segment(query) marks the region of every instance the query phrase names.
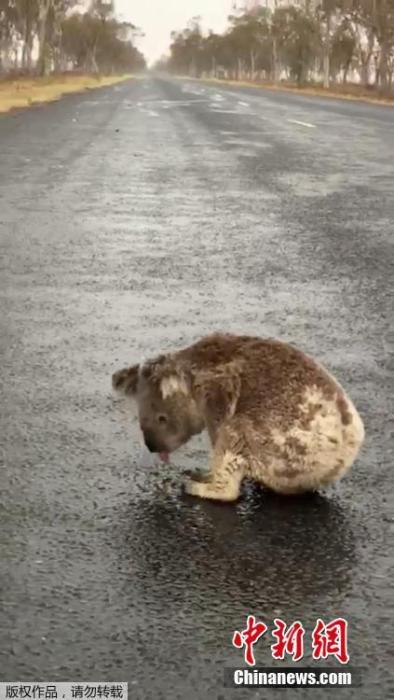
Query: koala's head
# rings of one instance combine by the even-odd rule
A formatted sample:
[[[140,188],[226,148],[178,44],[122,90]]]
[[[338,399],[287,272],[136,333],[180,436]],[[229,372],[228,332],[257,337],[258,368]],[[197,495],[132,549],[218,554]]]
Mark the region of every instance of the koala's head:
[[[166,454],[172,452],[184,444],[194,435],[202,431],[204,427],[204,421],[192,396],[191,389],[191,372],[171,355],[162,355],[155,359],[115,373],[113,377],[114,388],[134,397],[137,402],[140,426],[144,437],[145,444],[151,452]]]

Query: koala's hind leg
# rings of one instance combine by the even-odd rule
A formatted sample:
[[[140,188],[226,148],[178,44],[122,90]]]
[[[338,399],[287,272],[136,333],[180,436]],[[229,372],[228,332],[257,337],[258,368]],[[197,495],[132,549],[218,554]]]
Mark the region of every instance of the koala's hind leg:
[[[225,449],[218,444],[214,446],[211,457],[210,470],[203,480],[199,476],[198,480],[191,478],[186,481],[185,486],[186,493],[203,498],[224,501],[233,501],[239,498],[241,483],[245,473],[245,460],[242,456],[231,451],[229,448]]]

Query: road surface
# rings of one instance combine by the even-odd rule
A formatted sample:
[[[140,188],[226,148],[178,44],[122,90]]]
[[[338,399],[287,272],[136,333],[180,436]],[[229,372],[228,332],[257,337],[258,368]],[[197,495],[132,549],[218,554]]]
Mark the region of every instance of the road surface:
[[[305,665],[311,665],[309,636],[318,616],[328,622],[339,615],[349,622],[349,649],[352,666],[364,669],[362,689],[341,689],[341,697],[386,700],[393,695],[393,584],[394,482],[391,416],[393,388],[389,365],[390,288],[394,203],[394,111],[387,107],[189,81],[146,78],[0,118],[0,162],[3,331],[1,337],[3,386],[0,515],[2,574],[0,664],[1,680],[128,680],[131,699],[264,698],[268,691],[225,690],[222,669],[243,664],[242,653],[231,646],[233,631],[244,627],[250,612],[272,627],[274,617],[303,622],[307,632]],[[178,453],[170,467],[141,467],[139,432],[109,391],[112,370],[166,348],[185,344],[215,328],[288,338],[326,363],[347,388],[366,421],[367,445],[350,475],[338,486],[316,498],[282,499],[257,492],[247,484],[243,500],[229,507],[182,496],[181,470],[206,463],[206,442],[200,438]],[[268,636],[254,647],[258,666],[272,666]],[[276,698],[293,697],[292,690],[277,690]],[[316,688],[314,698],[326,697],[327,690]]]

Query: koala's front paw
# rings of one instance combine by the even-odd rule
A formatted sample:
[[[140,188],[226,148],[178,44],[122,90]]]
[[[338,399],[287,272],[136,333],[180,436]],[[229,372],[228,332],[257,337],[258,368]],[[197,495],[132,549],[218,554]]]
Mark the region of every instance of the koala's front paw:
[[[191,479],[186,479],[183,483],[185,493],[192,496],[204,497],[205,493],[206,486],[203,481],[198,481]]]

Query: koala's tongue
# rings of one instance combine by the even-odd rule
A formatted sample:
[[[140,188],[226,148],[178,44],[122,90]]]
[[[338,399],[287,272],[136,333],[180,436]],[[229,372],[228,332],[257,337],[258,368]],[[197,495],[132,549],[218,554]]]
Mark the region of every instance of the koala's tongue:
[[[160,459],[165,463],[169,463],[169,453],[167,452],[160,452],[159,455]]]

